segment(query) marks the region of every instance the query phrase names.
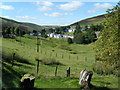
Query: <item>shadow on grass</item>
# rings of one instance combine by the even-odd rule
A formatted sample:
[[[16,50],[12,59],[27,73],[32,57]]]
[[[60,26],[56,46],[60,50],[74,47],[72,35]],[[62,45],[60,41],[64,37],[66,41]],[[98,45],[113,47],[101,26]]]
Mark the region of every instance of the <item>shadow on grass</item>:
[[[104,87],[96,87],[96,86],[91,84],[90,86],[90,90],[112,90],[110,88]]]
[[[22,57],[17,54],[15,54],[14,60],[18,62],[31,65],[35,65],[36,64],[31,63],[26,59]],[[4,52],[2,52],[2,59],[6,62],[11,63],[13,58],[12,54],[8,54]]]
[[[2,79],[3,87],[6,88],[12,88],[19,87],[19,83],[21,76],[26,72],[20,71],[19,72],[14,70],[9,64],[3,63],[2,64],[3,68],[2,69]]]

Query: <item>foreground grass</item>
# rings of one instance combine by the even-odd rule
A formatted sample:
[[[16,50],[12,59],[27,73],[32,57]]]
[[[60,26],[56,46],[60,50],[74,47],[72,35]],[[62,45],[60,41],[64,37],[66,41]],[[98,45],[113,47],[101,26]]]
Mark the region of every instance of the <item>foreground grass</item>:
[[[56,39],[49,39],[41,40],[40,43],[40,51],[38,54],[36,51],[36,40],[34,39],[21,38],[22,42],[23,43],[17,42],[13,39],[3,39],[1,38],[3,42],[2,41],[3,55],[4,55],[9,58],[3,58],[6,60],[3,60],[3,87],[19,87],[19,81],[22,75],[26,74],[24,73],[29,73],[34,75],[36,78],[35,83],[35,87],[38,88],[80,88],[79,84],[78,86],[79,78],[79,74],[81,70],[85,69],[92,70],[92,66],[95,61],[95,53],[93,49],[93,45],[82,45],[70,44],[72,45],[67,44],[66,40],[64,39],[60,40]],[[118,78],[114,76],[111,75],[107,76],[101,76],[94,73],[91,83],[95,86],[97,87],[101,87],[116,88],[118,87]],[[36,57],[42,58],[47,57],[51,57],[60,62],[61,64],[62,65],[58,65],[58,68],[57,77],[55,77],[55,71],[56,65],[45,65],[41,63],[40,62],[39,72],[40,73],[36,74],[36,66],[37,62],[35,60]],[[12,59],[12,53],[16,53],[16,56],[18,59],[15,63],[13,67],[11,67],[11,65],[9,61],[10,60]],[[70,78],[66,78],[66,69],[69,67],[71,67],[71,76]],[[71,49],[72,50],[66,50],[63,48],[62,50],[60,47],[61,45],[65,45]],[[76,52],[75,53],[75,54],[72,53]],[[57,57],[56,55],[57,52]]]

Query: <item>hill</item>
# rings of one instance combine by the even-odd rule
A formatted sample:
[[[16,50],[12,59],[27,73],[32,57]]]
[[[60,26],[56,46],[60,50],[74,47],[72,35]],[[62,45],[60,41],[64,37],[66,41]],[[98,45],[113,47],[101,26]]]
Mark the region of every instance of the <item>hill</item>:
[[[9,27],[7,26],[12,27],[20,27],[20,29],[25,30],[31,31],[34,30],[40,31],[45,28],[47,29],[55,27],[59,27],[57,26],[41,26],[36,24],[24,22],[19,22],[14,20],[1,17],[0,18],[0,23],[2,23],[2,27],[0,26],[2,28],[3,27],[7,27],[5,26]]]
[[[8,26],[6,27],[10,26],[8,27],[20,27],[21,30],[33,31],[34,30],[40,31],[45,28],[47,30],[50,28],[61,27],[59,26],[48,26],[50,25],[46,26],[41,26],[36,24],[24,22],[19,22],[14,20],[1,17],[0,18],[0,23],[2,23],[2,27],[1,25],[0,28]],[[96,24],[100,24],[105,17],[104,15],[101,15],[97,16],[85,19],[74,23],[68,26],[74,27],[77,23],[81,25],[83,27],[87,25]]]
[[[94,24],[100,24],[105,17],[105,15],[101,15],[97,16],[85,19],[74,23],[69,26],[75,26],[77,23],[84,27],[84,26]]]

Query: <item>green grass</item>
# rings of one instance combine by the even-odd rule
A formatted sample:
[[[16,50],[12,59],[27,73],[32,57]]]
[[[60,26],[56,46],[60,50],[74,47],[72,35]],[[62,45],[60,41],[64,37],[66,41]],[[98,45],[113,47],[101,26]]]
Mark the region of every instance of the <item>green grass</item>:
[[[3,55],[4,55],[9,58],[3,58],[3,87],[19,87],[19,83],[20,77],[26,73],[28,73],[33,74],[36,78],[35,83],[35,87],[38,88],[79,88],[80,86],[78,85],[79,79],[79,75],[81,70],[85,69],[92,70],[92,66],[95,61],[95,53],[93,49],[94,45],[95,44],[84,45],[68,44],[66,39],[52,39],[48,38],[44,40],[40,40],[40,51],[38,54],[36,51],[36,40],[34,39],[30,39],[22,37],[21,40],[22,40],[22,44],[21,42],[17,42],[13,39],[9,39],[1,38],[0,39],[2,39],[2,46]],[[91,82],[94,86],[99,87],[117,88],[118,86],[118,81],[117,77],[113,76],[101,76],[95,73],[94,74]],[[41,63],[40,64],[39,68],[39,72],[37,75],[36,70],[37,62],[35,59],[36,57],[40,59],[45,58],[53,58],[62,64],[58,65],[58,70],[57,75],[55,78],[55,73],[56,65],[45,65]],[[12,53],[16,53],[17,61],[15,61],[15,65],[12,67],[11,68],[11,64],[9,61],[13,58],[11,57]],[[70,78],[66,78],[66,70],[69,66],[71,69],[71,74]],[[72,51],[67,50],[65,49],[61,49],[60,46],[63,45],[64,45],[70,48]],[[76,54],[70,53],[72,52],[76,52]],[[20,38],[18,37],[17,37],[18,39]],[[24,41],[24,45],[23,43]]]

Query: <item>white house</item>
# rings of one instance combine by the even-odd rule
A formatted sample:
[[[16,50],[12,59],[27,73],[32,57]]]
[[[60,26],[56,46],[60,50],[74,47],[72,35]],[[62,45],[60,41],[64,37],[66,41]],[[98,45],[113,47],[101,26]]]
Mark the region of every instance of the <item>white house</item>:
[[[63,35],[63,38],[74,38],[74,36],[72,35]]]
[[[33,36],[35,34],[31,32],[30,35],[31,36]]]
[[[62,38],[62,35],[60,34],[56,34],[55,33],[54,38]]]
[[[62,38],[62,35],[61,34],[57,34],[51,33],[52,34],[47,34],[49,37],[54,38]]]
[[[67,32],[74,32],[76,30],[71,28],[67,30],[69,31]]]
[[[53,33],[49,33],[51,34],[47,34],[48,36],[52,38],[52,36],[53,38],[55,34]]]
[[[74,32],[76,30],[72,28],[69,29],[66,29],[65,32]]]

